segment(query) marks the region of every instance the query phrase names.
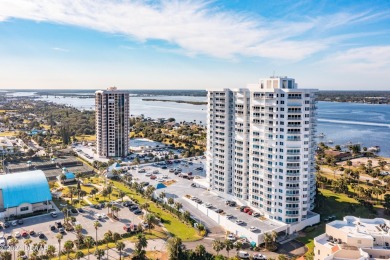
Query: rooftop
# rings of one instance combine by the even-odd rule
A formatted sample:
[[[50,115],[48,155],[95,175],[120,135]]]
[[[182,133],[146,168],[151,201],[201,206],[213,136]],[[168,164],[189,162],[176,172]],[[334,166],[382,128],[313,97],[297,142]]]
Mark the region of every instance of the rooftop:
[[[349,236],[358,237],[370,237],[374,235],[386,236],[390,236],[390,221],[382,218],[369,219],[365,219],[351,216],[347,216],[342,220],[336,220],[332,222],[328,223],[328,225],[338,229],[343,232],[348,233]]]
[[[52,199],[48,183],[44,174],[42,170],[36,170],[34,171],[30,171],[14,173],[12,174],[0,175],[0,188],[2,191],[4,207],[14,207],[18,206],[23,203],[34,203],[46,201]]]

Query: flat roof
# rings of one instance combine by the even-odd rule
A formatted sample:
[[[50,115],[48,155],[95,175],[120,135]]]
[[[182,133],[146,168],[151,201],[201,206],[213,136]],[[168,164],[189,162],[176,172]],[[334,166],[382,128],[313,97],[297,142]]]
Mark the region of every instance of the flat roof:
[[[365,237],[369,238],[373,236],[385,236],[390,237],[390,235],[387,230],[384,229],[383,225],[386,225],[390,230],[390,221],[382,218],[368,219],[360,218],[351,216],[347,216],[342,220],[336,220],[329,223],[327,225],[331,226],[347,234],[352,237]]]

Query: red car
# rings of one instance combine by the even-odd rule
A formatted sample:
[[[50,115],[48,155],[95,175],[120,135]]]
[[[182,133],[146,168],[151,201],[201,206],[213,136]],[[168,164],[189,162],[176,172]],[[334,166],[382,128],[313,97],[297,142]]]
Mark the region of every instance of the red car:
[[[248,207],[243,210],[244,213],[248,213],[249,210],[250,212],[250,208]]]
[[[252,215],[253,213],[252,209],[251,211],[250,209],[247,213],[249,214],[247,215]]]
[[[23,237],[27,237],[28,236],[28,232],[25,230],[24,229],[21,233],[22,238]]]
[[[153,175],[149,178],[153,180],[157,178],[157,176]]]

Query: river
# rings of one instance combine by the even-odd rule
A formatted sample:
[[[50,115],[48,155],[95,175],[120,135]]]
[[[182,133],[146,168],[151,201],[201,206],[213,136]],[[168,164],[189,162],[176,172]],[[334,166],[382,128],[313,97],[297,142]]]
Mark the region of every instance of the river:
[[[363,146],[369,147],[378,145],[381,149],[379,155],[390,157],[390,105],[379,105],[352,103],[322,102],[318,102],[318,133],[324,133],[325,137],[321,141],[327,142],[332,140],[333,144],[359,143]],[[139,115],[144,114],[145,117],[158,118],[174,118],[178,121],[195,121],[198,123],[206,123],[207,105],[196,105],[181,103],[154,101],[141,101],[146,97],[130,96],[130,113],[133,115]],[[80,109],[94,110],[94,98],[85,98],[54,96],[41,96],[39,100],[49,101],[61,104],[70,105]],[[179,96],[158,96],[152,98],[168,100],[206,101],[206,97]],[[34,92],[17,92],[12,95],[19,96],[29,96],[34,95]]]

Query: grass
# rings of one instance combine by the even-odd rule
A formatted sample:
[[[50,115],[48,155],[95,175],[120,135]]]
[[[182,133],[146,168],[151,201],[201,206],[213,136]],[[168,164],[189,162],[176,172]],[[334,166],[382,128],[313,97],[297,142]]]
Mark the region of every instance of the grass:
[[[75,137],[78,139],[76,140],[82,141],[83,141],[83,140],[88,142],[92,141],[96,141],[96,136],[94,135],[79,135]]]
[[[14,131],[9,131],[5,132],[0,132],[0,137],[17,136],[15,135],[18,134]]]
[[[0,109],[0,113],[12,112],[16,112],[18,110],[12,110]]]
[[[194,228],[189,226],[170,213],[160,208],[154,203],[144,198],[132,190],[127,187],[122,183],[116,181],[112,181],[115,187],[116,187],[120,190],[124,191],[128,196],[137,200],[141,204],[148,202],[150,206],[149,211],[154,214],[161,219],[166,229],[172,234],[180,238],[184,241],[194,241],[202,238],[199,236]]]
[[[361,217],[366,218],[371,218],[375,217],[375,214],[371,213],[368,209],[358,203],[358,201],[353,198],[349,198],[346,194],[334,193],[333,191],[326,189],[319,189],[322,195],[317,195],[318,205],[313,211],[320,214],[322,219],[323,219],[332,215],[336,216],[336,219],[342,220],[344,216],[348,215],[352,215]],[[314,243],[313,239],[317,236],[325,232],[325,222],[322,220],[320,224],[312,227],[308,227],[301,232],[305,235],[296,239],[305,244],[308,249],[307,253],[305,255],[312,253],[314,248]]]

